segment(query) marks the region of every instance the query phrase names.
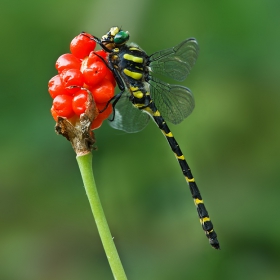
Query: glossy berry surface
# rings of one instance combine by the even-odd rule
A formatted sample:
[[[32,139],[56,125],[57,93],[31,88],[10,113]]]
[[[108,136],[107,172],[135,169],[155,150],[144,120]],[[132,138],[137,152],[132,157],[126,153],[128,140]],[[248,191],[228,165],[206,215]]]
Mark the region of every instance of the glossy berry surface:
[[[53,110],[58,114],[56,115],[64,117],[68,118],[74,115],[74,112],[72,108],[72,103],[73,97],[68,95],[59,95],[55,97],[53,101]]]
[[[54,98],[58,95],[61,95],[68,94],[68,92],[65,88],[62,82],[60,75],[57,75],[50,79],[50,80],[48,84],[48,89],[50,94],[52,98]]]
[[[96,103],[104,103],[109,101],[114,95],[114,87],[112,83],[108,80],[104,79],[104,81],[97,87],[92,88],[91,92],[92,92],[94,99]]]
[[[70,93],[74,93],[76,92],[83,86],[84,82],[84,77],[80,71],[79,69],[65,69],[60,75],[62,82],[66,90]]]
[[[96,119],[93,120],[91,127],[92,129],[96,129],[100,127],[102,124],[103,120],[107,119],[111,114],[113,110],[111,104],[109,104],[109,106],[104,110],[104,108],[105,108],[107,104],[98,104],[97,102],[97,106],[99,110],[103,112],[99,113],[99,114]]]
[[[107,67],[103,62],[97,61],[94,63],[93,63],[85,68],[83,72],[84,80],[85,78],[85,83],[89,85],[89,86],[93,86],[97,85],[103,80],[107,74]]]
[[[88,95],[88,92],[85,90],[78,90],[80,91],[76,92],[73,98],[72,103],[72,107],[76,115],[80,116],[81,114],[85,112],[86,108],[86,104]]]
[[[90,52],[88,60],[89,60],[89,64],[91,64],[97,61],[98,61],[102,62],[107,61],[108,54],[103,50],[97,50],[99,51]]]
[[[112,73],[107,65],[108,54],[103,50],[94,51],[96,44],[92,35],[85,33],[81,33],[72,40],[70,44],[70,49],[71,53],[67,53],[60,56],[54,64],[59,74],[50,79],[48,86],[48,90],[53,100],[53,104],[51,108],[51,114],[56,122],[60,116],[66,118],[71,122],[79,121],[80,114],[85,113],[88,103],[88,96],[91,94],[96,106],[98,112],[91,125],[91,129],[96,129],[101,126],[103,121],[109,117],[113,110],[112,105],[109,103],[114,95],[114,89],[116,82]]]
[[[76,57],[72,54],[67,53],[60,56],[57,60],[55,66],[59,74],[60,73],[66,69],[80,69],[81,65],[81,61],[80,59]]]
[[[89,55],[91,51],[93,51],[94,50],[96,46],[96,43],[93,39],[92,41],[93,36],[87,33],[82,33],[84,34],[80,34],[73,39],[70,44],[70,50],[72,54],[78,58],[82,59]]]

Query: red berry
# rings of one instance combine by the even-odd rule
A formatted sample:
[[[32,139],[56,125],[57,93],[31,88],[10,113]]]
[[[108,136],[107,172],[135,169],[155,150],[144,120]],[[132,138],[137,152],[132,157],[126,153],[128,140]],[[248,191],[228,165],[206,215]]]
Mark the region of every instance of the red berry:
[[[96,46],[96,42],[89,38],[93,38],[93,36],[87,33],[84,33],[80,34],[73,39],[70,44],[70,50],[72,54],[78,58],[82,59],[89,55],[91,51],[93,51],[94,50]]]
[[[80,116],[81,114],[85,112],[86,108],[86,104],[88,96],[88,94],[86,90],[78,90],[80,91],[76,92],[72,101],[72,107],[76,115]]]
[[[95,129],[99,128],[102,124],[102,122],[110,116],[113,111],[113,107],[112,104],[109,104],[107,108],[104,110],[105,106],[106,108],[107,103],[104,103],[100,104],[96,103],[96,107],[97,107],[99,111],[105,110],[101,113],[99,113],[99,114],[93,121],[91,125],[91,129]]]
[[[87,68],[83,70],[83,74],[85,81],[85,83],[89,85],[90,86],[94,86],[100,83],[105,77],[107,73],[106,69],[107,67],[104,63],[99,61],[96,61],[92,64],[87,66]]]
[[[91,91],[94,99],[96,103],[105,103],[109,101],[114,95],[114,87],[112,83],[108,80],[104,79],[101,84],[97,87],[92,88]]]
[[[106,61],[108,60],[107,55],[108,57],[108,53],[103,50],[99,50],[97,51],[92,51],[89,55],[89,64],[91,64],[97,61],[103,62],[104,64],[104,60]],[[102,59],[103,57],[103,61]]]
[[[108,52],[107,54],[104,50],[101,50],[97,51],[91,52],[86,63],[87,67],[90,68],[94,63],[98,62],[98,61],[103,63],[106,67],[106,69],[104,70],[106,73],[105,78],[112,82],[113,85],[116,86],[116,82],[114,76],[112,72],[107,66],[104,61],[99,57],[102,57],[106,62],[108,59]]]
[[[105,110],[101,113],[99,113],[97,117],[93,121],[91,127],[91,129],[95,129],[99,128],[102,124],[103,120],[107,119],[113,111],[112,104],[109,104],[107,108],[104,110],[105,106],[106,108],[107,103],[101,103],[103,104],[96,103],[96,105],[99,111]]]
[[[96,53],[96,54],[101,57],[105,59],[103,60],[106,60],[107,62],[108,58],[108,53],[103,50],[99,50],[94,52]]]
[[[57,115],[58,116],[64,117],[68,118],[74,115],[74,112],[72,108],[72,101],[73,97],[68,95],[59,95],[55,97],[53,101],[53,109]]]
[[[96,107],[98,108],[99,112],[101,112],[98,116],[102,117],[103,120],[108,118],[112,112],[113,110],[112,104],[110,102],[109,104],[107,102],[105,103],[96,103]],[[108,107],[105,110],[105,108],[106,106]],[[107,105],[107,103],[108,105],[108,106]]]
[[[97,103],[96,105],[99,111],[105,110],[101,113],[99,113],[99,115],[93,121],[91,125],[91,129],[95,129],[99,128],[102,124],[102,122],[110,116],[113,110],[112,104],[109,104],[107,108],[104,110],[107,104],[105,103],[99,104]]]
[[[60,75],[57,75],[50,79],[50,80],[48,84],[48,90],[52,98],[54,98],[58,95],[67,94],[69,94],[65,88],[61,80]]]
[[[107,65],[108,57],[108,53],[103,50],[95,51],[96,43],[93,39],[93,36],[87,33],[82,33],[74,38],[70,44],[71,53],[64,54],[59,57],[55,65],[59,74],[50,79],[48,86],[49,93],[53,99],[53,104],[51,108],[51,113],[56,122],[59,116],[66,118],[74,123],[79,120],[79,116],[85,112],[88,96],[88,91],[80,88],[84,87],[88,88],[91,92],[99,112],[91,127],[93,129],[100,127],[104,119],[108,118],[112,111],[112,105],[108,103],[114,95],[114,89],[116,82],[113,74]]]
[[[115,88],[116,84],[116,81],[114,76],[112,72],[112,71],[107,68],[108,71],[106,73],[105,79],[109,80],[113,85]]]
[[[81,65],[81,60],[76,57],[72,54],[67,53],[60,56],[56,62],[55,66],[59,73],[66,69],[80,69]]]
[[[66,70],[66,68],[60,75],[62,82],[64,86],[68,92],[73,94],[76,92],[83,86],[84,82],[84,78],[80,70],[76,69],[70,69]]]
[[[58,121],[58,115],[56,111],[55,112],[54,107],[52,104],[51,110],[50,110],[53,117],[56,122]]]
[[[92,129],[97,129],[98,128],[102,125],[103,119],[99,117],[99,114],[96,119],[94,119],[91,125],[91,129],[94,130]]]

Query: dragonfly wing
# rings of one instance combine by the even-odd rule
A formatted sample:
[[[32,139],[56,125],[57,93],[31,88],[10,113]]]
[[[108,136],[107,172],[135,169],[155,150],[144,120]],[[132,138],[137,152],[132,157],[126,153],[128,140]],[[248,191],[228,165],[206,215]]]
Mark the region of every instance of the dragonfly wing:
[[[199,49],[198,43],[194,38],[190,38],[185,40],[175,47],[157,52],[150,56],[150,65],[152,72],[160,74],[171,78],[178,81],[182,81],[186,78],[196,61],[198,55]]]
[[[179,85],[174,85],[166,83],[152,76],[150,82],[149,80],[151,94],[152,98],[156,105],[158,109],[164,118],[174,124],[177,124],[190,115],[193,110],[195,106],[195,102],[192,94],[190,90],[186,87]]]
[[[126,92],[124,92],[119,100],[115,106],[114,111],[109,119],[109,120],[113,118],[113,120],[109,122],[111,127],[115,129],[122,130],[128,133],[133,133],[138,132],[144,129],[148,123],[149,119],[150,119],[149,115],[135,107],[133,105],[130,100],[130,93]]]

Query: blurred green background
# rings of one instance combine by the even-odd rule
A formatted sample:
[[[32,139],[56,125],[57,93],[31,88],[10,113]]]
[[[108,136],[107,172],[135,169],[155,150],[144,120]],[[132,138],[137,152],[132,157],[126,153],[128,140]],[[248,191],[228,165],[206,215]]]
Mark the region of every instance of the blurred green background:
[[[197,63],[184,84],[194,92],[197,107],[190,117],[178,126],[170,125],[191,167],[219,237],[222,250],[216,251],[211,248],[201,229],[191,196],[174,156],[157,127],[151,122],[145,130],[137,134],[127,134],[112,129],[105,123],[96,133],[98,151],[94,152],[93,167],[99,192],[112,233],[129,279],[165,279],[264,279],[269,280],[280,279],[280,223],[277,206],[280,194],[280,135],[279,128],[280,108],[280,35],[279,0],[255,1],[244,0],[212,1],[183,0],[97,1],[5,1],[1,2],[0,103],[1,114],[0,209],[0,280],[40,280],[113,279],[102,247],[81,180],[74,153],[69,142],[54,133],[54,121],[49,112],[52,101],[47,90],[48,80],[56,74],[54,63],[60,55],[69,51],[69,42],[82,30],[101,37],[111,26],[118,25],[130,32],[131,40],[138,43],[148,54],[170,47],[189,37],[196,37],[201,49]]]

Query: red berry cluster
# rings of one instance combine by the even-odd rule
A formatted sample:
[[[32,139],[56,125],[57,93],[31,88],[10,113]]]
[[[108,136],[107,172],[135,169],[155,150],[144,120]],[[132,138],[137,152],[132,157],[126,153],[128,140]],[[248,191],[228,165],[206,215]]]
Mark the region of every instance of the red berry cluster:
[[[53,100],[51,111],[53,118],[57,121],[58,116],[64,117],[71,121],[75,122],[81,114],[85,112],[88,93],[90,91],[98,109],[99,113],[92,123],[91,129],[96,129],[100,127],[104,119],[108,118],[112,111],[112,105],[110,104],[106,107],[109,101],[114,95],[114,88],[116,84],[113,74],[108,68],[102,59],[107,60],[107,54],[104,50],[94,51],[96,44],[92,39],[92,35],[86,33],[82,33],[74,38],[70,44],[70,49],[71,53],[64,54],[59,57],[55,64],[58,74],[51,79],[48,84],[48,90]]]

